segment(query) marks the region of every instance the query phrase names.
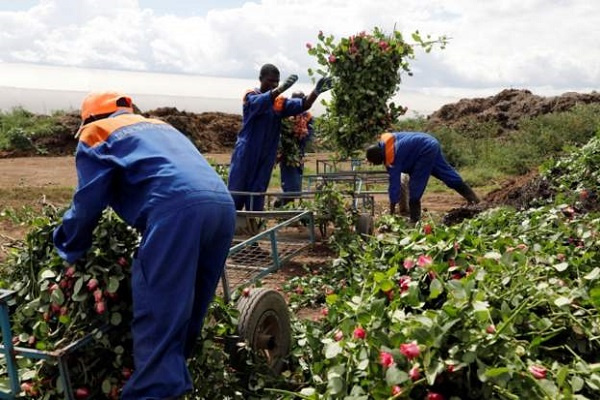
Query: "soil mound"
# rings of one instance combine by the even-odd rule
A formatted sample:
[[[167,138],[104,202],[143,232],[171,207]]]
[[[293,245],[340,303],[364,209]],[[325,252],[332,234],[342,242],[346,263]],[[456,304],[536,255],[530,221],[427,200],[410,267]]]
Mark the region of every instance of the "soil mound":
[[[241,115],[216,112],[195,113],[180,111],[175,108],[169,107],[163,107],[143,113],[145,116],[160,119],[172,125],[191,139],[201,152],[223,153],[228,152],[233,148],[238,133],[241,128],[242,119]]]
[[[432,128],[439,126],[448,126],[458,129],[464,128],[475,122],[479,123],[494,122],[498,124],[501,131],[514,130],[518,128],[519,120],[525,117],[533,117],[550,113],[568,111],[578,104],[600,103],[600,93],[595,91],[588,93],[567,92],[559,96],[545,97],[532,94],[530,90],[516,89],[506,89],[494,96],[483,98],[463,99],[455,103],[445,105],[428,117],[428,125]]]

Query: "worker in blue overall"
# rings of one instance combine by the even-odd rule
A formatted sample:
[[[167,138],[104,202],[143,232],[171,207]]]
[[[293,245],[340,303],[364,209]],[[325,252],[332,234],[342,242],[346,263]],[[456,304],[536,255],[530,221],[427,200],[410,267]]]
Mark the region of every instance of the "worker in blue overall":
[[[284,123],[288,124],[289,128],[284,138],[284,133],[282,132],[280,151],[278,158],[280,169],[281,188],[284,193],[297,193],[302,191],[302,181],[304,166],[304,160],[306,145],[312,138],[314,131],[313,125],[314,125],[313,117],[310,111],[304,111],[303,113],[290,117]],[[281,199],[277,199],[274,204],[274,207],[279,207],[287,204],[293,201],[296,196],[282,196]],[[304,98],[305,94],[301,91],[297,91],[292,94],[291,98]]]
[[[274,165],[275,165],[282,122],[283,118],[299,114],[309,109],[320,94],[331,88],[331,78],[323,77],[317,83],[313,91],[306,98],[286,98],[281,95],[299,79],[296,75],[291,75],[280,85],[280,72],[273,64],[264,64],[261,69],[259,75],[260,87],[249,91],[245,94],[243,102],[243,115],[242,128],[238,135],[231,159],[228,181],[228,187],[230,191],[263,193],[267,190]],[[243,210],[262,211],[264,207],[264,196],[252,196],[233,193],[236,210]]]
[[[395,132],[382,134],[378,143],[369,147],[366,152],[367,160],[376,165],[384,164],[389,175],[389,185],[388,190],[390,205],[390,212],[393,214],[400,199],[401,191],[401,173],[409,174],[409,208],[411,221],[416,222],[421,218],[421,198],[425,190],[430,176],[434,176],[448,186],[456,191],[470,203],[478,203],[480,200],[470,187],[463,180],[454,168],[450,166],[443,156],[439,142],[432,136],[426,133],[416,132]]]
[[[81,109],[82,126],[77,135],[79,139],[76,152],[78,184],[72,203],[52,236],[59,255],[70,264],[85,256],[92,243],[92,234],[104,209],[109,206],[125,221],[143,234],[131,269],[133,309],[132,332],[135,370],[123,389],[122,399],[131,400],[175,398],[191,390],[192,382],[186,362],[199,335],[206,312],[216,290],[232,240],[235,224],[235,208],[231,197],[222,180],[187,137],[167,123],[133,114],[133,105],[130,96],[114,92],[90,93],[83,101]]]

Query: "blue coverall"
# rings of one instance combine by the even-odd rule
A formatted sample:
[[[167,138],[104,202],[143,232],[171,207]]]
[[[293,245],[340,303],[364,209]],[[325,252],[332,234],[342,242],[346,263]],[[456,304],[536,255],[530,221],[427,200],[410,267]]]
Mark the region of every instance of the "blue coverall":
[[[229,191],[265,192],[268,187],[273,168],[275,164],[282,122],[282,118],[300,114],[303,110],[303,100],[299,98],[292,98],[288,99],[280,96],[273,101],[270,90],[262,94],[258,88],[247,93],[244,98],[242,128],[238,136],[231,159],[228,185]],[[245,210],[260,211],[264,210],[264,196],[233,195],[236,209],[241,211],[245,206]]]
[[[455,189],[463,184],[463,180],[454,168],[450,166],[443,156],[439,142],[431,135],[419,132],[395,132],[391,133],[384,133],[381,137],[379,143],[385,154],[385,165],[389,175],[389,186],[388,191],[390,203],[395,204],[399,203],[401,191],[401,172],[410,175],[409,188],[409,202],[421,199],[427,185],[430,175],[440,180],[450,188]]]
[[[133,321],[132,325],[135,371],[123,389],[122,400],[160,399],[181,395],[193,388],[186,362],[199,335],[206,312],[220,278],[232,239],[235,223],[235,211],[232,199],[222,180],[190,141],[173,127],[163,122],[120,111],[107,118],[87,124],[81,133],[76,154],[78,185],[71,207],[64,215],[62,224],[54,231],[54,243],[60,256],[70,264],[83,257],[92,244],[92,233],[105,207],[110,206],[128,223],[142,233],[142,239],[132,266]]]
[[[302,192],[303,163],[298,166],[286,164],[284,161],[280,161],[280,166],[281,184],[283,192]],[[303,128],[307,130],[307,135],[298,139],[299,151],[300,157],[304,157],[306,145],[313,135],[313,120],[310,112],[306,111],[296,117],[302,116],[306,118],[306,127]],[[297,128],[295,124],[293,128]]]

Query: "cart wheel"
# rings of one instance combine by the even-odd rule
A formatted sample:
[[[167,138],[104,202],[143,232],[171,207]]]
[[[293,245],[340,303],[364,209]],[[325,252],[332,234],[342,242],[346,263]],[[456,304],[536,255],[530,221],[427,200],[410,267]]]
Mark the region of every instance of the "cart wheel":
[[[372,235],[373,233],[373,218],[370,214],[365,213],[361,214],[360,213],[357,223],[357,228],[356,226],[357,232],[361,235]]]
[[[249,296],[241,297],[237,304],[237,308],[240,312],[238,327],[239,334],[259,356],[263,357],[273,373],[278,374],[283,370],[284,360],[288,355],[291,343],[291,328],[287,305],[282,295],[274,290],[263,288],[256,288],[251,290]]]

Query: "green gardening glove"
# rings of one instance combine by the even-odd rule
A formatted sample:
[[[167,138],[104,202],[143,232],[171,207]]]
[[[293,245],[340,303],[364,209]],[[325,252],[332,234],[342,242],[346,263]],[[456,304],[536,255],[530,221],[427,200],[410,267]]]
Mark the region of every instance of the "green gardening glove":
[[[280,85],[273,91],[277,94],[275,95],[279,95],[281,94],[287,90],[298,80],[298,76],[294,74],[292,74]]]
[[[318,95],[331,89],[332,87],[332,78],[330,77],[323,77],[318,80],[314,90],[317,95]]]

